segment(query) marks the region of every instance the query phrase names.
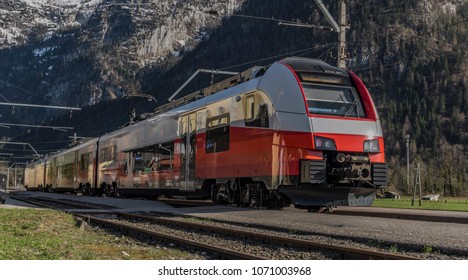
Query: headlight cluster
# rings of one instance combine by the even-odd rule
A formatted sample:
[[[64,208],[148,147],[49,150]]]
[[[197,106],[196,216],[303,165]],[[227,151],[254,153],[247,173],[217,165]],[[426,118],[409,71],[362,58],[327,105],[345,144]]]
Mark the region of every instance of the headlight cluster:
[[[334,139],[318,136],[314,136],[315,146],[316,149],[325,150],[331,150],[336,151],[336,145]],[[363,151],[365,152],[376,153],[380,152],[379,142],[378,139],[368,139],[370,140],[365,140],[363,144]]]
[[[364,152],[380,152],[379,144],[378,139],[373,139],[371,140],[365,140],[364,143],[364,149],[363,147]]]
[[[314,137],[315,143],[315,147],[316,149],[327,150],[336,150],[336,146],[334,141],[333,139],[317,136]]]

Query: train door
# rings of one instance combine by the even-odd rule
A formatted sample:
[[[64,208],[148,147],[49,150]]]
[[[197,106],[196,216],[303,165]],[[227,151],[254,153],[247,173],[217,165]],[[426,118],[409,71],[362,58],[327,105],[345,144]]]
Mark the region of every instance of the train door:
[[[186,191],[195,189],[195,177],[196,143],[196,130],[197,124],[196,113],[194,113],[181,117],[179,128],[181,129],[180,133],[181,137],[180,159],[181,169],[180,175],[181,179],[181,190],[186,190]]]
[[[74,153],[73,173],[72,186],[76,191],[79,187],[80,182],[79,181],[79,152],[77,149]]]

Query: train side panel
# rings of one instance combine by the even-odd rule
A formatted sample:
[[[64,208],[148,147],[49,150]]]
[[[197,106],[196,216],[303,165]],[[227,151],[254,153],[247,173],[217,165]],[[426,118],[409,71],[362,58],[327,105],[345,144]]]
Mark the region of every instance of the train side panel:
[[[169,118],[160,116],[122,129],[121,130],[102,137],[99,142],[98,184],[107,195],[113,196],[128,195],[135,194],[142,195],[157,196],[161,189],[174,190],[178,188],[179,184],[179,176],[177,173],[180,169],[177,165],[175,158],[176,153],[175,148],[179,146],[175,143],[177,138],[177,118]]]

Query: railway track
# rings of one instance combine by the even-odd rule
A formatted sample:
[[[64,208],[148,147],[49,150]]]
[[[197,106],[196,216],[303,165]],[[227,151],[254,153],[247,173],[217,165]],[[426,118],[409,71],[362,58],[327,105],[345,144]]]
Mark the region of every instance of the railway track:
[[[228,249],[222,247],[211,245],[206,243],[182,238],[154,230],[145,229],[140,226],[137,226],[129,224],[117,219],[104,219],[92,216],[88,214],[85,215],[81,214],[74,214],[74,216],[78,217],[90,224],[98,225],[105,228],[139,239],[144,239],[148,241],[161,241],[192,249],[195,248],[202,251],[211,253],[212,255],[217,256],[223,259],[256,260],[266,259],[261,257],[251,254]]]
[[[162,198],[158,198],[158,201],[162,202],[169,205],[177,208],[180,207],[197,207],[210,206],[217,205],[214,203],[210,200],[201,200],[181,199],[174,199]]]
[[[410,256],[379,251],[312,241],[257,232],[247,229],[236,229],[219,225],[208,224],[198,221],[188,221],[178,217],[159,217],[137,214],[122,213],[108,207],[102,207],[74,201],[52,199],[48,198],[34,199],[26,197],[12,197],[44,207],[50,207],[63,210],[71,213],[80,219],[92,225],[97,225],[121,234],[127,234],[137,238],[142,238],[152,242],[156,240],[168,242],[186,248],[196,249],[204,252],[208,252],[216,258],[233,259],[339,259],[392,259],[405,260],[418,258]],[[81,209],[83,213],[73,213],[72,209]],[[104,214],[106,218],[98,217]],[[203,242],[199,240],[206,240],[209,242]]]
[[[236,237],[245,240],[254,240],[263,244],[270,244],[279,247],[284,247],[299,248],[302,250],[308,251],[323,250],[338,253],[338,257],[341,259],[417,259],[417,258],[363,249],[316,242],[294,238],[285,237],[262,233],[253,232],[248,230],[241,230],[206,224],[202,224],[198,222],[184,221],[177,219],[162,217],[152,217],[144,215],[139,215],[122,213],[121,216],[127,219],[136,220],[142,220],[163,225],[167,225],[175,227],[183,227],[207,232]]]

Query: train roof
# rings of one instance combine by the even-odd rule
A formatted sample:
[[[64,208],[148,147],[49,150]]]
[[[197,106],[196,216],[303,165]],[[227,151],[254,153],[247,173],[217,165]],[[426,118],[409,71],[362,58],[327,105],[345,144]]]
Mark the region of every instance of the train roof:
[[[197,109],[207,105],[234,95],[259,89],[262,78],[272,65],[280,63],[289,67],[295,72],[311,72],[344,76],[350,76],[346,71],[332,66],[323,61],[315,59],[300,57],[289,57],[267,66],[258,66],[252,67],[240,73],[205,88],[182,97],[173,101],[157,107],[153,113],[148,114],[138,122],[132,124],[128,124],[124,127],[101,136],[100,140],[105,140],[119,135],[123,135],[138,127],[151,126],[155,125],[162,119],[169,117],[174,117]]]
[[[298,57],[291,57],[278,61],[281,63],[286,64],[292,68],[296,72],[312,72],[317,73],[330,74],[344,76],[349,76],[346,70],[341,69],[330,65],[322,60],[308,58]]]
[[[71,152],[96,143],[98,141],[99,137],[95,137],[93,138],[87,138],[86,141],[78,144],[69,148],[65,149],[58,150],[55,152],[41,156],[40,158],[34,159],[28,163],[28,165],[40,163],[44,162],[47,158],[54,157],[58,156],[62,154]]]

